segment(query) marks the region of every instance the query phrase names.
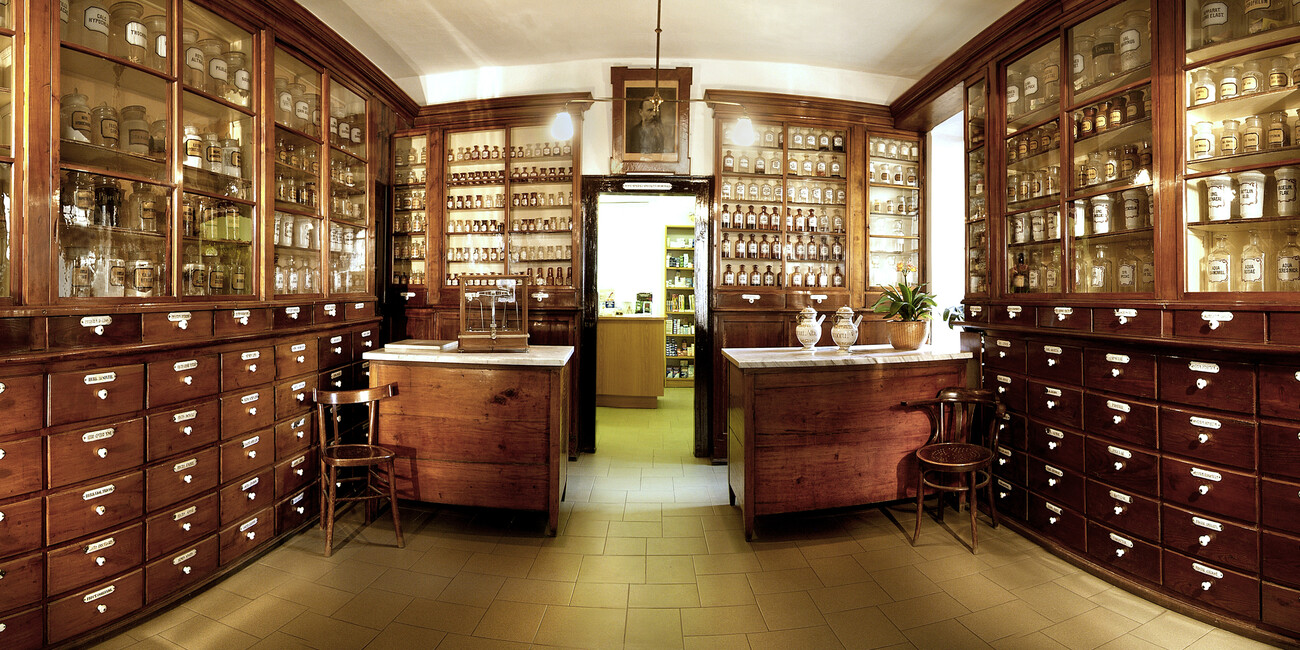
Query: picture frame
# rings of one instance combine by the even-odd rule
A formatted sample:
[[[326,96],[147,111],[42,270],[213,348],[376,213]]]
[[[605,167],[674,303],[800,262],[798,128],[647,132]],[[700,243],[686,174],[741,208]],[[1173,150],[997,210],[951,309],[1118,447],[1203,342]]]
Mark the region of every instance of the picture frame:
[[[658,70],[658,92],[665,101],[656,112],[646,101],[655,93],[655,70],[651,68],[633,68],[617,66],[610,69],[614,98],[627,98],[612,102],[612,150],[610,168],[612,174],[637,173],[660,173],[686,175],[690,174],[689,143],[690,111],[688,102],[681,100],[689,99],[693,68],[686,67]]]

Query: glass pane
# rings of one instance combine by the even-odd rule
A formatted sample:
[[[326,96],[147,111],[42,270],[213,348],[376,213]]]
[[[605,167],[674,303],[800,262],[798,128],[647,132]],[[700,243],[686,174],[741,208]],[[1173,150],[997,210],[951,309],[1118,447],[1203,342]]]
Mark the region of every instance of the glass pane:
[[[402,285],[410,284],[423,285],[426,278],[427,218],[422,195],[416,201],[412,191],[424,192],[426,187],[427,151],[427,136],[395,137],[394,152],[394,191],[391,253],[392,259],[392,283]]]
[[[59,258],[59,296],[85,298],[114,297],[153,297],[169,295],[167,264],[167,234],[170,221],[170,194],[167,188],[146,183],[135,183],[100,175],[65,170],[61,175],[60,210],[57,231]]]
[[[1150,36],[1150,0],[1127,0],[1071,28],[1069,34],[1071,82],[1075,92],[1075,102],[1087,101],[1120,87],[1150,76],[1151,49]]]
[[[1059,293],[1063,289],[1060,265],[1060,145],[1061,135],[1058,122],[1054,120],[1041,126],[1026,130],[1006,139],[1007,176],[1006,257],[1006,291],[1013,293]]]
[[[1014,133],[1044,120],[1057,112],[1060,93],[1060,40],[1054,40],[1007,66],[1006,75],[1007,90],[1006,109],[1008,134]]]
[[[985,138],[985,128],[987,103],[986,94],[986,84],[984,80],[980,80],[971,85],[967,90],[968,147],[973,148],[983,145]]]
[[[314,69],[277,47],[275,57],[274,89],[276,100],[275,122],[305,134],[313,138],[321,138],[320,119],[321,75]]]
[[[254,154],[254,120],[251,115],[232,109],[197,94],[186,92],[184,96],[184,140],[182,148],[182,158],[186,188],[242,199],[253,199],[253,178],[251,161]]]
[[[13,96],[12,92],[14,59],[13,38],[6,36],[0,36],[0,154],[7,155],[12,155],[13,129]]]
[[[274,290],[276,295],[295,294],[317,294],[322,292],[320,263],[320,255],[322,219],[304,214],[295,214],[277,211],[274,215],[274,228],[273,243],[275,247],[274,270]]]
[[[1092,192],[1150,183],[1152,170],[1152,135],[1151,120],[1146,108],[1150,102],[1150,87],[1144,86],[1111,97],[1096,104],[1087,106],[1074,113],[1073,192]]]
[[[1039,127],[1024,131],[1006,140],[1007,179],[1007,211],[1020,211],[1055,203],[1060,199],[1060,133],[1057,120],[1053,120]]]
[[[783,244],[782,229],[793,236],[795,207],[788,210],[790,225],[783,229],[781,217],[786,190],[783,177],[786,167],[784,153],[785,132],[782,126],[755,124],[755,142],[748,146],[742,146],[733,141],[729,130],[724,133],[721,181],[720,238],[719,282],[721,286],[749,286],[754,275],[758,275],[758,285],[763,285],[768,268],[772,269],[772,286],[782,287],[785,276],[782,260],[794,262],[794,239]],[[761,262],[763,266],[746,264],[751,260]],[[798,280],[803,283],[802,269]],[[803,219],[806,230],[806,214]]]
[[[911,238],[880,236],[872,235],[870,239],[870,260],[871,266],[869,270],[872,287],[883,287],[904,282],[914,285],[918,283],[919,271],[919,239]]]
[[[509,173],[511,185],[509,273],[528,275],[536,285],[573,286],[573,237],[572,233],[573,195],[573,155],[571,142],[553,142],[548,126],[512,128],[510,134],[510,164]]]
[[[1288,0],[1254,0],[1244,3],[1239,1],[1186,0],[1186,25],[1188,60],[1203,61],[1231,50],[1238,50],[1300,36],[1300,27],[1295,19],[1293,3]]]
[[[160,181],[168,179],[168,169],[165,162],[168,126],[166,118],[168,85],[166,81],[151,74],[62,47],[60,84],[64,93],[61,106],[60,125],[62,163],[111,171],[132,173]]]
[[[1296,250],[1295,234],[1300,225],[1296,204],[1297,168],[1289,166],[1215,175],[1187,181],[1187,290],[1192,291],[1300,291],[1300,253]]]
[[[182,30],[182,49],[184,60],[182,79],[186,87],[240,106],[249,107],[256,64],[254,54],[255,50],[252,35],[190,2],[186,2],[184,9],[184,26]]]
[[[447,163],[446,232],[446,276],[443,281],[449,285],[459,284],[462,277],[480,274],[504,274],[508,255],[505,246],[506,211],[505,182],[508,155],[505,130],[448,133],[447,140],[451,161]],[[422,202],[423,190],[412,190],[420,195]]]
[[[969,285],[967,291],[972,294],[984,294],[988,292],[987,239],[987,221],[982,220],[969,223],[967,227],[968,267]]]
[[[366,257],[367,229],[332,223],[330,233],[330,292],[335,293],[359,293],[367,290]]]
[[[847,131],[840,129],[818,127],[790,126],[787,130],[786,188],[784,257],[786,261],[785,274],[790,287],[844,288],[847,283],[845,274],[848,251],[845,215],[847,200]],[[758,269],[756,264],[750,278],[751,285]],[[765,285],[767,275],[765,269],[760,277]],[[912,183],[916,182],[915,169],[912,165]],[[783,257],[774,252],[773,257]]]
[[[277,210],[289,211],[314,215],[318,208],[319,198],[317,183],[320,167],[320,145],[293,131],[276,128],[276,157],[275,162],[276,194],[275,205]]]
[[[1273,163],[1296,157],[1297,129],[1287,111],[1300,103],[1300,88],[1294,85],[1294,79],[1300,68],[1293,60],[1297,48],[1293,45],[1234,58],[1190,70],[1187,75],[1187,167],[1189,174]]]
[[[12,230],[11,194],[10,190],[11,182],[11,165],[5,164],[0,166],[0,297],[11,296],[12,273],[11,254],[12,249],[9,234]]]
[[[62,39],[140,65],[147,65],[161,70],[149,56],[150,46],[156,44],[155,36],[166,34],[167,3],[150,0],[112,2],[108,0],[71,0],[67,5],[67,15],[61,25]],[[7,15],[9,3],[5,3]],[[65,17],[61,11],[61,20]]]
[[[352,156],[335,151],[331,153],[330,216],[335,219],[361,225],[365,224],[367,216],[367,167],[365,162]]]
[[[329,130],[329,141],[331,145],[363,159],[366,157],[367,126],[366,103],[364,99],[341,84],[331,83]]]
[[[182,296],[248,295],[252,291],[251,258],[253,229],[252,206],[241,202],[189,193],[184,193],[182,201]]]

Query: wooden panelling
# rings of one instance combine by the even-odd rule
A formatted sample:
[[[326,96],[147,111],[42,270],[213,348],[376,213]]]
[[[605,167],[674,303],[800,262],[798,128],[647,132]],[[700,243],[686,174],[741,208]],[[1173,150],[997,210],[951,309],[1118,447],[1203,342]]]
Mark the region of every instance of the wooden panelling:
[[[299,304],[295,305],[277,306],[273,308],[272,325],[275,330],[303,327],[312,324],[315,310],[311,304]]]
[[[378,349],[379,331],[377,327],[370,327],[352,332],[353,356],[354,360],[360,360],[364,353]]]
[[[1027,486],[1035,493],[1056,504],[1080,511],[1084,509],[1086,485],[1083,474],[1034,459],[1029,462]]]
[[[43,375],[22,375],[0,378],[0,413],[4,413],[4,417],[0,419],[0,435],[4,435],[40,429],[44,421],[45,411],[45,379]]]
[[[44,622],[43,608],[39,607],[5,616],[0,616],[0,643],[8,650],[34,650],[43,646]]]
[[[1070,509],[1060,502],[1045,499],[1031,492],[1029,502],[1029,514],[1028,521],[1031,526],[1059,542],[1080,552],[1086,551],[1086,523],[1084,517]]]
[[[275,467],[274,493],[277,499],[282,499],[299,490],[315,480],[319,471],[319,467],[314,450],[308,450],[277,463]]]
[[[1020,485],[1027,485],[1028,459],[1025,453],[1000,444],[995,450],[994,466],[994,472],[996,476],[1010,480]]]
[[[1047,384],[1031,380],[1027,382],[1027,396],[1028,410],[1044,420],[1064,426],[1079,429],[1082,425],[1082,394],[1080,390],[1060,385]]]
[[[530,510],[543,510],[548,506],[547,497],[548,471],[544,465],[524,464],[518,465],[437,460],[401,457],[396,460],[397,497],[436,503],[453,503],[470,506],[497,507]]]
[[[647,400],[652,406],[655,398],[664,394],[665,337],[664,318],[608,317],[598,319],[596,356],[597,355],[596,390],[597,396],[609,396]]]
[[[296,416],[308,412],[312,407],[312,392],[317,386],[317,377],[313,375],[307,375],[278,382],[274,387],[275,419],[282,419]]]
[[[361,301],[359,302],[349,302],[345,303],[345,318],[349,321],[375,317],[375,302],[371,301]]]
[[[1263,364],[1259,368],[1259,412],[1263,415],[1296,420],[1300,420],[1300,365],[1290,366]]]
[[[139,364],[99,368],[94,370],[53,373],[49,377],[49,425],[53,426],[129,413],[143,408],[145,388],[145,367]]]
[[[134,468],[144,463],[145,421],[142,417],[126,421],[91,427],[82,427],[51,434],[48,439],[48,470],[49,486],[55,488]]]
[[[215,395],[219,391],[220,367],[218,356],[214,354],[205,354],[152,362],[147,364],[147,403],[150,408],[168,405]]]
[[[1300,479],[1300,425],[1288,423],[1261,422],[1259,426],[1260,450],[1260,469],[1262,473],[1296,479]]]
[[[13,501],[0,505],[0,512],[3,516],[0,520],[0,556],[5,556],[39,548],[42,544],[44,533],[44,501],[41,496]]]
[[[131,526],[101,534],[84,541],[49,550],[47,558],[48,583],[48,594],[56,595],[110,578],[114,575],[138,566],[142,560],[143,538],[143,524],[137,523]]]
[[[1045,424],[1031,420],[1028,425],[1027,450],[1035,458],[1051,464],[1071,469],[1077,472],[1084,472],[1084,436],[1077,432],[1065,430],[1049,424]]]
[[[281,501],[277,506],[276,512],[277,526],[277,534],[284,534],[317,517],[320,503],[317,491],[317,486],[313,486],[300,491],[292,496]]]
[[[1147,452],[1131,446],[1120,445],[1089,437],[1086,446],[1086,463],[1088,476],[1125,490],[1133,491],[1146,496],[1158,496],[1159,478],[1159,456],[1153,452]]]
[[[276,455],[276,459],[281,460],[294,453],[306,447],[316,441],[316,432],[313,425],[314,419],[314,413],[308,413],[276,424],[274,430]]]
[[[999,516],[1009,516],[1019,520],[1024,520],[1027,516],[1028,493],[1024,488],[1011,483],[1004,479],[994,477],[994,498]]]
[[[1296,634],[1300,634],[1300,590],[1283,587],[1265,582],[1262,587],[1263,594],[1262,611],[1262,620],[1266,623],[1282,628]]]
[[[1074,330],[1088,332],[1092,326],[1092,313],[1090,309],[1064,306],[1055,306],[1051,307],[1037,307],[1037,326],[1046,328]]]
[[[986,366],[1016,373],[1025,373],[1025,342],[1020,340],[997,336],[985,336],[983,343],[983,361]]]
[[[318,341],[318,368],[323,369],[336,368],[351,362],[353,358],[352,332],[339,332],[320,337]]]
[[[318,324],[342,323],[345,318],[344,304],[337,302],[328,302],[315,305],[313,323]]]
[[[268,428],[228,440],[221,445],[221,482],[230,481],[249,473],[270,465],[274,459],[275,444],[273,430]]]
[[[1294,587],[1300,587],[1300,538],[1281,534],[1265,530],[1261,538],[1261,572],[1264,579]]]
[[[1025,380],[1016,375],[1000,372],[994,369],[989,369],[984,374],[983,384],[985,388],[996,392],[999,400],[1009,409],[1024,411],[1026,402],[1026,393]]]
[[[1082,384],[1082,347],[1032,341],[1026,343],[1026,372],[1032,376],[1055,382],[1062,382],[1075,385]]]
[[[715,310],[730,310],[775,312],[785,309],[785,294],[759,289],[753,289],[742,291],[717,291]]]
[[[1261,523],[1265,526],[1300,535],[1300,482],[1285,482],[1263,478],[1260,482],[1261,498]]]
[[[0,575],[5,587],[0,590],[0,611],[6,611],[40,601],[45,593],[45,566],[44,557],[40,552],[0,561]],[[7,648],[11,647],[4,643],[3,631],[0,629],[0,644]]]
[[[289,341],[291,342],[278,344],[275,349],[277,376],[281,378],[293,377],[304,373],[318,371],[318,355],[316,338]]]

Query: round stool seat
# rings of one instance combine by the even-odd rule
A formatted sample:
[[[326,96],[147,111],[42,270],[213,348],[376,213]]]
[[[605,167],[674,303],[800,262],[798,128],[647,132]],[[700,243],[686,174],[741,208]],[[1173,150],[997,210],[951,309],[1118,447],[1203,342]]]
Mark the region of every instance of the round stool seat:
[[[345,466],[353,464],[366,465],[393,458],[395,454],[387,449],[373,445],[359,444],[342,444],[327,446],[322,452],[324,458],[327,463]]]
[[[927,464],[941,467],[946,470],[955,471],[976,467],[988,463],[992,460],[993,454],[988,448],[978,445],[966,443],[938,443],[925,446],[916,451],[916,456],[920,462]]]

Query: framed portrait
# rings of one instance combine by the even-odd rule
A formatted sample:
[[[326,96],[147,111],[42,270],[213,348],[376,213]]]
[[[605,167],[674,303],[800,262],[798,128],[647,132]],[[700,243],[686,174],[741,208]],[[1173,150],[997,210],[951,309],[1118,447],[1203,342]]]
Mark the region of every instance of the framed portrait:
[[[627,101],[613,101],[611,174],[654,172],[687,175],[690,170],[688,150],[689,136],[689,103],[677,100],[690,98],[691,68],[659,69],[658,93],[663,102],[656,107],[652,99],[656,90],[654,69],[641,68],[613,67],[611,73],[613,96]]]

